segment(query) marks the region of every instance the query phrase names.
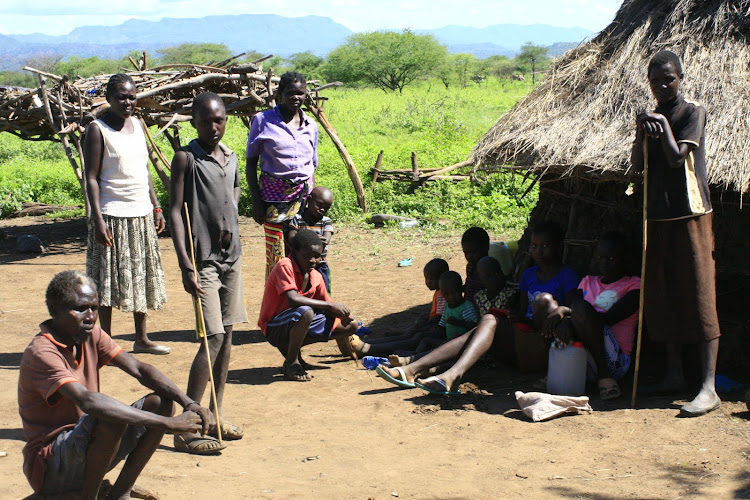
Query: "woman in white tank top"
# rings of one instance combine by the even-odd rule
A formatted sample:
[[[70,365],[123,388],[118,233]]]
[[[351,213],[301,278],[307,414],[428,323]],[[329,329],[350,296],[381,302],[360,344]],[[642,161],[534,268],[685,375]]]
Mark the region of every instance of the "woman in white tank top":
[[[110,109],[104,116],[89,125],[86,132],[84,151],[88,195],[91,209],[87,250],[87,273],[96,281],[99,297],[99,316],[102,329],[111,335],[111,320],[112,306],[134,314],[135,334],[134,353],[168,354],[171,348],[155,344],[149,339],[146,332],[146,314],[148,309],[158,310],[166,300],[166,287],[160,256],[157,233],[161,233],[165,227],[165,220],[154,190],[148,163],[148,152],[142,123],[132,116],[136,103],[135,83],[128,75],[118,74],[110,77],[106,92]]]

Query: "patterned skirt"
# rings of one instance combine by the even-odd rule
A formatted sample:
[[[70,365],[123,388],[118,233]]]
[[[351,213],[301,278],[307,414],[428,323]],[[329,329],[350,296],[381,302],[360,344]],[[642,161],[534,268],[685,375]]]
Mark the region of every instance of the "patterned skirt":
[[[151,213],[142,217],[118,217],[103,215],[104,220],[112,235],[113,246],[107,247],[97,242],[95,238],[95,222],[89,221],[86,267],[86,271],[97,285],[100,305],[106,307],[116,307],[125,312],[133,312],[146,313],[148,309],[159,310],[166,301],[166,287],[153,215]]]

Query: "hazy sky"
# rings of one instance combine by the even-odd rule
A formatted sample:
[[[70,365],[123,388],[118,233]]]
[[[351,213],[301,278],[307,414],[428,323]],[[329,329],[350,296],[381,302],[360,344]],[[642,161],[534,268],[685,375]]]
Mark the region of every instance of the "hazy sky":
[[[155,21],[165,17],[201,17],[209,15],[248,14],[275,14],[287,17],[314,15],[328,17],[356,32],[383,29],[431,29],[451,25],[482,27],[498,24],[546,24],[565,27],[581,27],[596,31],[603,29],[613,18],[623,0],[347,0],[212,0],[208,3],[204,0],[35,0],[31,9],[26,2],[14,0],[0,0],[0,34],[26,34],[38,32],[50,35],[66,34],[76,27],[90,25],[116,25],[132,18]],[[205,5],[212,5],[213,11],[205,10]]]

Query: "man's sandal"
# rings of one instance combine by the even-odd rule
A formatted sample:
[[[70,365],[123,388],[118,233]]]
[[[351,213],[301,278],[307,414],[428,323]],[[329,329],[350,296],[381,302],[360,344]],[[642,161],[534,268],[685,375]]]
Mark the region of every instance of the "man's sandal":
[[[199,455],[214,455],[226,448],[226,444],[220,444],[214,437],[199,437],[192,439],[189,441],[182,435],[174,435],[174,448],[176,451]]]

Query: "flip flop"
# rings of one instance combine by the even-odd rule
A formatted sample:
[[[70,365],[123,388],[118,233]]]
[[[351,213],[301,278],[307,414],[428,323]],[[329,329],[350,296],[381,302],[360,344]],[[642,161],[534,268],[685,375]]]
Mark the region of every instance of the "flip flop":
[[[599,396],[601,400],[612,400],[618,398],[622,395],[621,390],[615,379],[611,378],[605,378],[598,381]]]
[[[447,386],[446,382],[436,376],[431,376],[421,382],[415,382],[416,387],[420,388],[432,394],[445,396],[456,395],[461,395],[461,391],[450,391]],[[433,382],[441,386],[444,390],[437,390],[424,384]]]
[[[401,378],[396,378],[391,375],[387,373],[382,365],[378,365],[376,368],[376,372],[380,377],[389,382],[395,385],[405,388],[413,388],[417,386],[413,383],[407,381],[404,371],[402,367],[394,367],[394,369],[398,371]]]
[[[215,446],[210,446],[209,443],[218,443],[218,441],[211,437],[200,437],[187,441],[183,435],[174,435],[174,448],[176,451],[199,455],[215,455],[227,447],[224,443],[217,447]]]
[[[222,418],[221,422],[222,440],[238,440],[243,438],[244,432],[242,428],[229,422]],[[208,435],[215,437],[218,437],[218,433],[216,428],[209,430]]]
[[[143,353],[157,355],[165,355],[171,353],[171,348],[166,346],[160,345],[155,345],[148,347],[138,347],[134,346],[133,353]]]

